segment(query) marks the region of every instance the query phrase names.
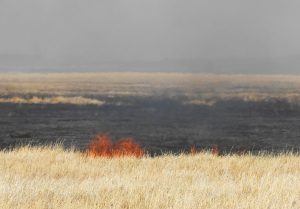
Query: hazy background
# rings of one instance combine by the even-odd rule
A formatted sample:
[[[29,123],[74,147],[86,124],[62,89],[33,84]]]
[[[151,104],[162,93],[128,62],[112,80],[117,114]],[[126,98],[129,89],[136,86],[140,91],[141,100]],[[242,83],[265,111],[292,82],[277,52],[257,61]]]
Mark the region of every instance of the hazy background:
[[[143,71],[217,72],[236,73],[300,73],[300,63],[300,2],[295,0],[187,0],[183,1],[171,0],[31,0],[24,1],[15,0],[0,0],[0,71]]]

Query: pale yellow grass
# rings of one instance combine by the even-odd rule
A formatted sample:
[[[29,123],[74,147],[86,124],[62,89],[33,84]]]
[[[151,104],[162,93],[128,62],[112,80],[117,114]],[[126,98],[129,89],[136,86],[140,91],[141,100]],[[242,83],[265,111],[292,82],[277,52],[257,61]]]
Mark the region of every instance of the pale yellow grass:
[[[24,147],[16,150],[0,152],[0,208],[117,208],[132,208],[136,209],[151,208],[219,208],[300,208],[300,156],[289,154],[285,154],[278,156],[214,156],[208,153],[204,153],[193,156],[185,155],[176,156],[170,155],[152,158],[146,157],[141,159],[129,158],[109,159],[88,157],[80,152],[72,151],[66,151],[59,147],[37,148]]]
[[[104,104],[104,102],[95,99],[85,98],[80,96],[76,97],[67,97],[63,96],[49,97],[44,97],[46,98],[40,97],[35,96],[31,98],[14,97],[10,98],[0,98],[0,103],[11,103],[30,104],[65,104],[84,105],[97,105],[99,106]]]

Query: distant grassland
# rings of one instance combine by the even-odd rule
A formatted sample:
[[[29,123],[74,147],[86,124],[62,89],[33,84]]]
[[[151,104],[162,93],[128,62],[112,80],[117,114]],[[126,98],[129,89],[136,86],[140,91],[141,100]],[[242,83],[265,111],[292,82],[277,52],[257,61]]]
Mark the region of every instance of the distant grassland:
[[[0,152],[0,208],[81,208],[131,208],[135,209],[152,208],[193,208],[197,209],[202,208],[262,208],[300,208],[300,156],[286,153],[281,155],[263,155],[257,156],[249,155],[235,156],[237,155],[217,156],[207,153],[202,153],[194,155],[167,155],[153,158],[145,157],[138,159],[132,157],[116,158],[94,158],[73,150],[65,150],[59,146],[47,147],[28,147],[24,146],[13,150]]]
[[[95,99],[85,98],[80,96],[74,97],[57,96],[55,97],[36,97],[36,96],[29,98],[25,98],[14,96],[16,97],[4,98],[0,98],[0,103],[13,103],[32,104],[65,104],[84,105],[101,105],[105,103],[103,102]]]
[[[228,100],[237,99],[245,101],[261,102],[273,100],[284,100],[292,104],[300,105],[300,76],[284,75],[226,75],[204,74],[180,73],[0,73],[0,103],[56,103],[58,96],[59,103],[80,104],[99,104],[105,102],[96,98],[102,97],[129,96],[140,96],[144,97],[159,96],[170,98],[175,98],[182,97],[184,104],[203,105],[213,105],[220,100]],[[81,96],[82,100],[74,100],[74,98]]]

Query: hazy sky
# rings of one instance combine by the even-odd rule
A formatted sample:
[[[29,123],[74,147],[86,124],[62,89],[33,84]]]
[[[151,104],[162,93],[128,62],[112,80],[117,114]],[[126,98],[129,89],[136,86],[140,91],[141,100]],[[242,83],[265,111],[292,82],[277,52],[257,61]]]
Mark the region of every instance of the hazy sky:
[[[69,70],[129,71],[175,71],[212,72],[273,73],[300,73],[300,0],[294,0],[84,0],[0,0],[0,70],[54,70],[58,71]]]

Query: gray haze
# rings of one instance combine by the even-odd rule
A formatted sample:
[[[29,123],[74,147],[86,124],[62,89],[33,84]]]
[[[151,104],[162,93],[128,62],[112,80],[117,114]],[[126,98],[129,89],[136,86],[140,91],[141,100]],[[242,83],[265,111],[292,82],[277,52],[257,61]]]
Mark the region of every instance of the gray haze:
[[[300,73],[300,1],[294,0],[84,0],[0,0],[0,70],[5,71],[72,71],[162,71],[248,73]]]

